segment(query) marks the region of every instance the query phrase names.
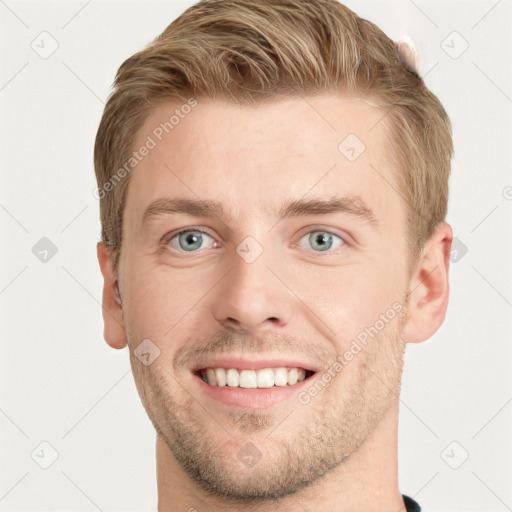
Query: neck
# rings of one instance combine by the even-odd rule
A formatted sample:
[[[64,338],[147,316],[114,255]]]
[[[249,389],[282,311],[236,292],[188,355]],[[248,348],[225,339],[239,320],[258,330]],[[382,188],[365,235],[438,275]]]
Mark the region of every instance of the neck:
[[[163,438],[157,437],[156,450],[157,468],[158,512],[170,512],[174,511],[199,512],[203,510],[214,512],[229,510],[259,512],[302,512],[306,510],[314,510],[318,512],[407,512],[398,487],[398,405],[391,408],[359,449],[346,460],[319,481],[296,493],[276,501],[246,504],[227,502],[216,496],[211,496],[194,481],[190,479],[188,475],[178,464]]]

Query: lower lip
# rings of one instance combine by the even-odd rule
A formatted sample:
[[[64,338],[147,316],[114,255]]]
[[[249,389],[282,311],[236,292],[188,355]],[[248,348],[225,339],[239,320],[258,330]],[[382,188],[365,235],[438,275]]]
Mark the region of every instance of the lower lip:
[[[275,386],[271,388],[259,389],[246,389],[238,387],[220,386],[212,386],[203,381],[202,378],[194,374],[194,378],[197,382],[201,390],[209,397],[226,405],[240,408],[253,409],[260,409],[267,408],[284,401],[294,396],[307,385],[309,385],[313,376],[298,382],[294,385],[280,386]]]

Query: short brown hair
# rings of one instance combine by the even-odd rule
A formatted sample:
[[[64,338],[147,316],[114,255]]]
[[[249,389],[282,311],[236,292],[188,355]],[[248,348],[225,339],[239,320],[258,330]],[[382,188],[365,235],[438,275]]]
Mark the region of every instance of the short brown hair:
[[[101,238],[111,249],[117,273],[122,239],[123,217],[129,174],[116,184],[112,182],[116,173],[130,157],[135,136],[149,114],[157,105],[174,99],[185,101],[189,97],[225,100],[246,103],[260,102],[278,95],[300,95],[334,92],[355,94],[376,101],[391,129],[392,156],[397,166],[398,191],[406,204],[407,218],[406,235],[411,257],[416,257],[437,226],[447,216],[448,184],[453,147],[450,121],[438,98],[427,88],[419,74],[405,69],[397,56],[397,45],[374,24],[361,18],[336,0],[202,0],[187,10],[173,22],[148,46],[125,61],[118,70],[112,92],[105,107],[95,142],[94,161],[100,196]]]

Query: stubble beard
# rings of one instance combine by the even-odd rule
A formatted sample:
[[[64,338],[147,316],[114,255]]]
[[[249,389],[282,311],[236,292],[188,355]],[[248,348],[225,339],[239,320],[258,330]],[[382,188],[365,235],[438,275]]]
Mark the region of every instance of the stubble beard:
[[[146,367],[135,358],[130,347],[130,361],[141,400],[156,431],[183,470],[209,495],[218,497],[227,502],[249,504],[276,501],[313,484],[354,455],[399,397],[405,345],[402,336],[406,318],[405,307],[358,355],[306,406],[293,399],[288,410],[278,414],[263,411],[233,412],[221,416],[211,411],[206,412],[168,370],[154,363]],[[238,455],[244,449],[255,452],[257,462],[249,468]]]

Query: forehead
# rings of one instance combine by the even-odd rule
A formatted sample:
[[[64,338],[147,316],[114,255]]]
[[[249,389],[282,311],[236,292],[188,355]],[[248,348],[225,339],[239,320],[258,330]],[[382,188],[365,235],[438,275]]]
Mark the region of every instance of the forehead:
[[[396,189],[395,170],[390,163],[389,128],[384,112],[361,98],[329,95],[281,99],[246,107],[223,101],[200,100],[186,103],[169,102],[155,108],[137,134],[133,149],[138,153],[143,146],[151,147],[131,172],[126,205],[127,216],[141,221],[144,211],[152,201],[165,198],[186,197],[221,201],[230,220],[239,221],[252,215],[271,215],[279,210],[282,203],[291,199],[338,195],[359,196],[378,216],[400,215],[400,199]]]

